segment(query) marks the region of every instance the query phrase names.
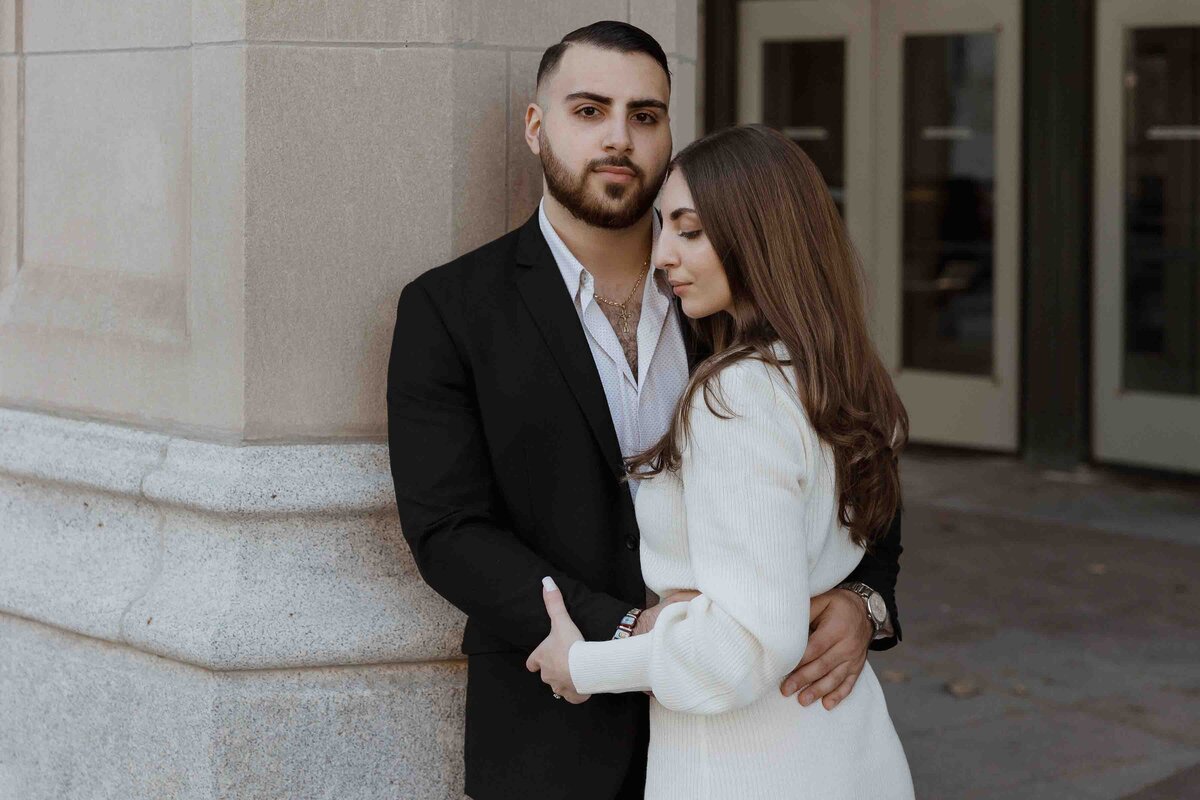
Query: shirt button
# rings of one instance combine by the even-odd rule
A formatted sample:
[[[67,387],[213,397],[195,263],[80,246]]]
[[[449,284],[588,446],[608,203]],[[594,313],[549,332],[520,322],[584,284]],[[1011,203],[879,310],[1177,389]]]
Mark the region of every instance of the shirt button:
[[[630,551],[637,549],[638,545],[638,542],[636,538],[632,536],[628,536],[625,541],[625,545]]]

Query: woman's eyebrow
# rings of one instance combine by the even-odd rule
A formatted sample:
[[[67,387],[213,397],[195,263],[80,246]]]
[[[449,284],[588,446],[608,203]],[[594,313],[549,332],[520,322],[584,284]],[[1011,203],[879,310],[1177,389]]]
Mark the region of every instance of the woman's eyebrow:
[[[682,207],[676,209],[670,213],[669,218],[672,222],[685,214],[690,213],[699,216],[697,212],[694,209],[686,207]]]

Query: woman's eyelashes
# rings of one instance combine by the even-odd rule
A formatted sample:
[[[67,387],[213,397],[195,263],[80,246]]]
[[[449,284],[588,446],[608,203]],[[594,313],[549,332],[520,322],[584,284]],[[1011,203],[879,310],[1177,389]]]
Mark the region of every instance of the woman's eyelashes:
[[[698,229],[696,230],[684,231],[680,231],[679,235],[686,239],[692,240],[697,238],[701,235],[702,231]]]

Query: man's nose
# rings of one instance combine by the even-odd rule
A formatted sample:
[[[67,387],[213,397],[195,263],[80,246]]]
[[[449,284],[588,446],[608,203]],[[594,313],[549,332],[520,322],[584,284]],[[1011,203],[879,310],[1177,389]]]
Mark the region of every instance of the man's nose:
[[[604,145],[606,149],[626,152],[631,149],[631,140],[628,121],[622,117],[614,116],[607,128]]]

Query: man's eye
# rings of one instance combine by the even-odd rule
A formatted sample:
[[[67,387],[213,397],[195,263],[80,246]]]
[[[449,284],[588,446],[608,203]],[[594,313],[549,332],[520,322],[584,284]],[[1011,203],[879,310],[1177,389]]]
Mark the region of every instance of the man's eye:
[[[695,239],[701,235],[702,231],[700,230],[694,230],[690,231],[680,231],[679,235],[687,239]]]
[[[585,117],[590,118],[595,116],[599,114],[599,110],[594,107],[590,106],[586,106],[578,110],[577,113]]]
[[[635,119],[644,124],[652,124],[658,121],[657,119],[653,114],[642,112],[635,115]]]

